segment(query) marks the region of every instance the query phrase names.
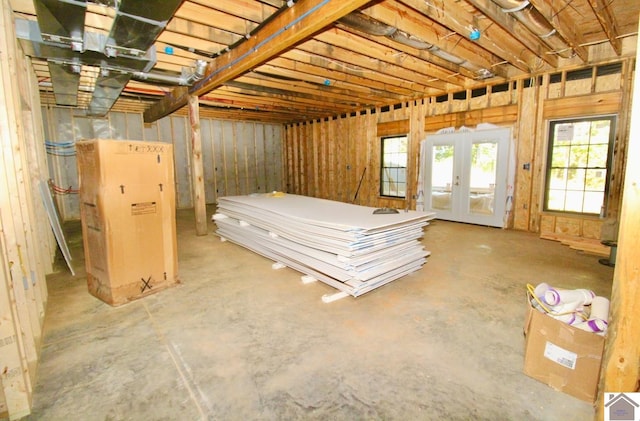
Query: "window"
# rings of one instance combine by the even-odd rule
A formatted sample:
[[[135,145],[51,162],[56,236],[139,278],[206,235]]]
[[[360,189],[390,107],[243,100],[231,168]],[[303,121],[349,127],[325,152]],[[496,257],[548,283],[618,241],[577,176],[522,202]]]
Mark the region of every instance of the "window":
[[[407,158],[407,135],[402,136],[384,137],[381,143],[381,177],[380,194],[383,196],[405,198],[406,194]]]
[[[615,116],[605,116],[583,119],[554,121],[550,123],[547,163],[547,171],[544,210],[599,215],[605,205],[608,189],[612,150],[615,136]]]

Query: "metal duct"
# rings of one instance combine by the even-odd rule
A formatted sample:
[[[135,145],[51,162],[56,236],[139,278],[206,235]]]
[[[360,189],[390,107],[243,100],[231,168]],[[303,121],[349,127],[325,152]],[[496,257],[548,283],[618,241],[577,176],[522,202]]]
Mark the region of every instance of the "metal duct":
[[[562,57],[567,58],[572,57],[574,53],[564,40],[538,10],[533,7],[528,1],[514,0],[494,0],[492,1],[502,8],[503,12],[511,14],[533,33],[537,36],[555,52]]]
[[[118,55],[122,52],[133,55],[143,54],[149,48],[164,29],[170,19],[184,0],[149,0],[145,1],[135,0],[121,0],[118,4],[117,12],[110,31],[108,43],[105,47],[108,56]]]
[[[35,0],[34,4],[41,33],[44,40],[50,42],[59,43],[71,46],[71,48],[77,51],[82,51],[83,47],[84,31],[84,24],[86,8],[86,1],[76,0]]]
[[[58,63],[51,61],[48,63],[55,100],[57,105],[77,106],[77,94],[79,86],[80,76],[80,64],[72,64]]]
[[[28,56],[41,59],[67,63],[77,62],[84,65],[99,67],[104,63],[107,58],[104,54],[102,49],[106,42],[106,37],[100,33],[85,32],[84,47],[84,52],[74,51],[63,45],[46,42],[42,37],[37,22],[23,19],[15,19],[16,35],[24,52]],[[108,59],[108,66],[117,67],[134,71],[148,71],[154,66],[156,61],[155,48],[149,48],[145,55],[140,57],[120,56]]]
[[[111,72],[107,75],[100,75],[96,81],[92,98],[88,108],[87,115],[94,116],[105,116],[120,95],[122,91],[131,78],[131,75],[122,73]]]

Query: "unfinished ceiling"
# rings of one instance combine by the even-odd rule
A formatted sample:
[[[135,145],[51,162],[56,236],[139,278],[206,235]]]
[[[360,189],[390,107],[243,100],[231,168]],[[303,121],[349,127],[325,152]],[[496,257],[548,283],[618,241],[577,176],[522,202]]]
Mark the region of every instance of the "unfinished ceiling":
[[[16,32],[25,53],[31,57],[39,80],[42,102],[81,108],[89,115],[100,116],[112,109],[144,112],[145,121],[153,121],[183,107],[191,95],[199,96],[203,112],[215,117],[287,123],[310,120],[459,91],[552,70],[596,64],[634,55],[640,9],[639,0],[297,0],[140,1],[136,0],[10,0],[16,21]]]

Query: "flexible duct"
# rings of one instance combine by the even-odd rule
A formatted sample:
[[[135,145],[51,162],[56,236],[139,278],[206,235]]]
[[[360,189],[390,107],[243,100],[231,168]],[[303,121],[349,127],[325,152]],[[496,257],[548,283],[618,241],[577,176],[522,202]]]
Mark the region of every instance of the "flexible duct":
[[[485,79],[495,76],[492,72],[455,55],[447,52],[434,45],[420,39],[397,28],[383,23],[360,12],[352,12],[339,20],[340,23],[347,26],[368,34],[376,36],[384,36],[394,41],[413,48],[427,51],[435,56],[471,71],[476,74],[477,79]]]
[[[397,28],[387,25],[360,12],[351,12],[337,21],[349,27],[354,28],[371,35],[380,36],[388,36],[396,32]]]
[[[565,58],[569,58],[573,56],[573,51],[551,25],[538,10],[533,7],[528,1],[514,0],[494,0],[492,1],[501,7],[503,12],[511,14],[526,27],[559,55]]]

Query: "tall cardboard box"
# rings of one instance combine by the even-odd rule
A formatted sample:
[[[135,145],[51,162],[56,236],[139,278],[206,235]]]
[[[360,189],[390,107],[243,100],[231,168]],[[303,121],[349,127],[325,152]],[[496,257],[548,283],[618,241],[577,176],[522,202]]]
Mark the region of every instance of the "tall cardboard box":
[[[604,348],[605,338],[595,333],[584,331],[557,320],[550,316],[535,309],[528,300],[528,310],[524,328],[525,338],[525,348],[524,373],[550,386],[554,389],[568,394],[585,401],[592,403],[596,400],[602,359]]]
[[[88,287],[90,293],[107,303],[116,306],[159,291],[178,283],[175,214],[175,193],[172,145],[167,143],[118,140],[85,140],[77,143],[77,160],[80,183],[80,208]]]

